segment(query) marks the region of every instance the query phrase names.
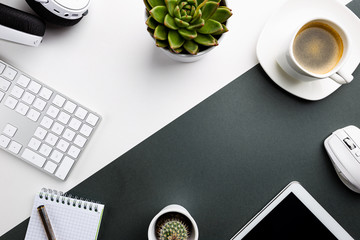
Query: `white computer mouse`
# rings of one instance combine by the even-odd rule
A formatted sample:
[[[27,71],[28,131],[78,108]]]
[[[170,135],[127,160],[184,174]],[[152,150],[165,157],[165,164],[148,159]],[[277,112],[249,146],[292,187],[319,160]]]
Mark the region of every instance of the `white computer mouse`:
[[[360,194],[360,129],[355,126],[350,125],[346,127],[339,129],[332,133],[324,142],[325,147],[328,153],[338,175],[342,181],[347,187],[356,192]]]

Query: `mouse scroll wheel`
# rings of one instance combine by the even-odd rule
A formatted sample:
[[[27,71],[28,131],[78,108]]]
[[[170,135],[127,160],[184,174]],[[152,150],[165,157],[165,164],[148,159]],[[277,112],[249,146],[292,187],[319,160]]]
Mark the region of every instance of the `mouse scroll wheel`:
[[[348,137],[342,140],[344,141],[344,142],[350,150],[352,150],[356,148],[356,146],[353,141],[349,138]]]

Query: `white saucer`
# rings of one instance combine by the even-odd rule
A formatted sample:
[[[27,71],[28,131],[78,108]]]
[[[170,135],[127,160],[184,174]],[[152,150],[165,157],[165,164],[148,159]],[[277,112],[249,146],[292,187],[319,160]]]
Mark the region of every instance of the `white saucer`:
[[[341,86],[329,78],[310,82],[305,82],[292,77],[282,70],[276,60],[279,54],[285,52],[289,45],[291,38],[296,30],[302,23],[315,18],[327,18],[339,23],[346,31],[350,35],[350,39],[352,43],[351,50],[351,55],[344,67],[350,72],[353,72],[360,63],[360,20],[351,10],[337,0],[290,0],[271,16],[262,31],[257,44],[257,56],[260,63],[263,68],[273,81],[285,90],[301,98],[314,101],[322,99],[328,96]]]

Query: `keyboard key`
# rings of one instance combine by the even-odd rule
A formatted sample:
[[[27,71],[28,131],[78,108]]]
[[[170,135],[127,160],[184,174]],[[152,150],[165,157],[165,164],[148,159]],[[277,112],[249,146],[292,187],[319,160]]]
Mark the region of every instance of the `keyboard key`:
[[[21,88],[17,86],[14,86],[12,90],[11,91],[11,95],[17,98],[18,99],[20,99],[24,92],[25,91]]]
[[[66,99],[63,97],[59,95],[56,95],[53,101],[54,104],[61,108],[64,104]]]
[[[0,102],[1,102],[5,94],[4,93],[0,91]]]
[[[26,88],[30,82],[31,79],[29,77],[22,75],[21,74],[17,81],[17,85],[18,84],[23,87]]]
[[[93,126],[95,126],[98,121],[99,117],[98,117],[95,115],[91,113],[90,113],[86,120],[86,122]]]
[[[34,135],[35,136],[40,139],[43,140],[45,137],[47,133],[47,132],[46,130],[40,127],[38,127],[35,132]]]
[[[33,109],[30,109],[29,114],[28,112],[27,117],[31,120],[35,122],[39,119],[40,114],[41,113]]]
[[[81,120],[85,119],[85,118],[87,114],[89,112],[81,107],[78,107],[77,111],[75,112],[75,116],[81,119]]]
[[[5,134],[10,137],[14,137],[15,134],[17,130],[17,128],[10,124],[7,124],[4,129],[3,132]]]
[[[4,70],[6,66],[5,65],[5,64],[0,63],[0,75]]]
[[[14,109],[16,106],[18,102],[18,100],[14,99],[15,98],[9,96],[5,101],[5,106],[9,107],[10,109]]]
[[[72,141],[75,135],[75,132],[69,129],[66,129],[63,135],[63,137],[69,141]]]
[[[54,91],[52,91],[49,89],[45,87],[43,87],[40,92],[39,95],[41,97],[45,99],[45,100],[49,100],[50,99],[53,92]]]
[[[31,138],[30,142],[28,143],[28,147],[29,147],[36,151],[38,150],[41,144],[41,141],[40,141],[35,138]]]
[[[23,158],[28,161],[34,164],[39,167],[42,167],[44,164],[46,160],[44,157],[32,151],[27,148],[25,148],[24,152],[22,154],[22,158]]]
[[[39,152],[43,155],[47,157],[49,156],[52,150],[52,148],[46,144],[42,144],[39,150]]]
[[[16,154],[18,154],[20,151],[22,147],[22,145],[15,141],[11,141],[11,142],[8,148],[10,151]]]
[[[3,75],[7,78],[11,80],[14,80],[17,74],[17,73],[18,72],[13,69],[9,67],[7,67],[3,73]]]
[[[78,148],[74,146],[71,146],[69,149],[68,154],[72,157],[76,159],[78,157],[81,150]]]
[[[32,92],[36,94],[38,94],[39,90],[40,90],[41,86],[40,84],[34,81],[31,81],[29,86],[28,89]]]
[[[58,117],[57,119],[62,123],[65,124],[67,124],[70,118],[70,115],[64,112],[61,112]]]
[[[45,141],[45,143],[46,141],[49,145],[54,146],[58,140],[58,137],[51,133],[49,133],[46,138]]]
[[[12,82],[10,82],[7,80],[1,77],[0,78],[0,89],[6,92],[8,89],[11,83]]]
[[[60,124],[57,122],[55,122],[51,130],[56,134],[59,135],[61,135],[64,129],[64,126]]]
[[[73,102],[69,101],[67,101],[64,107],[64,111],[65,110],[70,113],[73,113],[75,111],[76,107],[76,106]]]
[[[15,110],[17,112],[24,116],[25,116],[29,109],[29,107],[23,103],[21,101],[17,106]]]
[[[0,135],[0,146],[4,148],[7,148],[8,144],[10,143],[11,139],[3,135]]]
[[[53,121],[53,120],[46,116],[43,116],[45,117],[41,120],[40,125],[41,125],[47,129],[50,129],[51,125],[52,127]]]
[[[88,124],[83,124],[83,125],[80,130],[80,134],[81,133],[87,137],[89,137],[93,129],[93,128],[87,125]]]
[[[35,98],[35,95],[32,94],[28,92],[25,92],[25,93],[22,98],[22,100],[26,103],[30,105],[34,102]]]
[[[63,157],[63,154],[60,152],[56,150],[54,150],[51,155],[50,158],[51,159],[57,163],[59,163]]]
[[[43,100],[39,98],[36,98],[35,102],[33,104],[34,107],[41,111],[43,111],[46,105],[46,102]]]
[[[53,118],[56,118],[60,110],[52,105],[48,108],[47,113],[47,114]]]
[[[69,143],[65,141],[62,139],[61,138],[56,147],[63,152],[66,152],[69,146]]]
[[[74,118],[72,118],[69,124],[69,126],[73,129],[77,131],[80,127],[82,123],[78,119]]]
[[[87,140],[87,139],[80,135],[77,135],[74,141],[74,143],[78,146],[82,148],[82,146],[83,148],[85,144]]]
[[[74,160],[66,156],[59,167],[54,175],[63,180],[65,179],[73,164],[74,164]]]
[[[56,164],[50,161],[48,161],[45,165],[44,170],[48,171],[50,173],[54,173],[55,170],[57,166]]]

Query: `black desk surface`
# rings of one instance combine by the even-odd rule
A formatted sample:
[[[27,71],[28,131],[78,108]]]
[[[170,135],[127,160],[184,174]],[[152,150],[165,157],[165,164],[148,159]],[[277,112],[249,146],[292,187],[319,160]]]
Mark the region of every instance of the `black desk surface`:
[[[229,239],[275,196],[284,187],[293,180],[299,181],[338,222],[356,239],[360,239],[360,195],[348,190],[338,178],[323,146],[323,141],[332,131],[351,124],[360,126],[360,67],[354,72],[355,80],[349,85],[343,86],[330,96],[318,102],[311,102],[300,99],[289,94],[275,85],[258,64],[246,73],[134,148],[71,190],[72,194],[98,200],[106,204],[99,239],[121,239],[132,240],[147,239],[147,229],[152,217],[168,204],[177,203],[187,208],[197,222],[200,232],[200,239],[214,240]],[[23,239],[26,231],[28,219],[4,235],[0,239]],[[360,17],[360,0],[357,0],[347,5]],[[119,138],[119,144],[127,139]]]

